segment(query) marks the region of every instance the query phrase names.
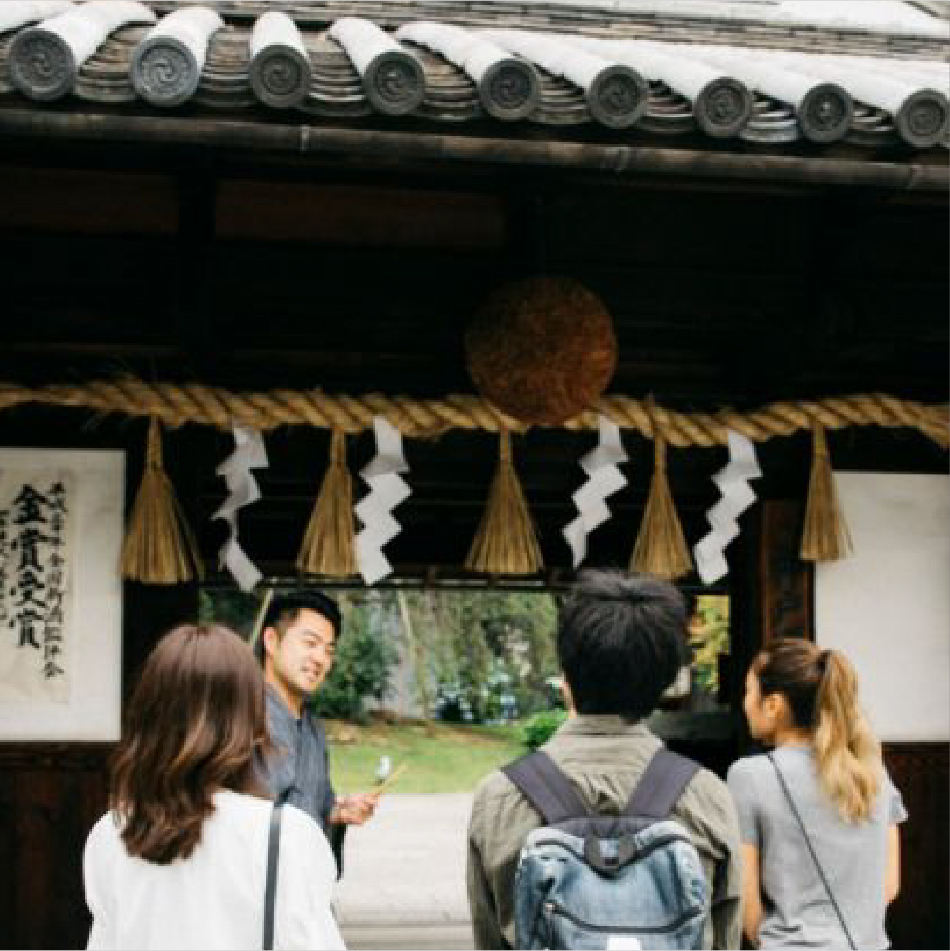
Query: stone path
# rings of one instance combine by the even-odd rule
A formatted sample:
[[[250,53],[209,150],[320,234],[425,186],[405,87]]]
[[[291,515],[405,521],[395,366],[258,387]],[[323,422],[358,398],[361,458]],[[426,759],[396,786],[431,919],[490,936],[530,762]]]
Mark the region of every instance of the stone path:
[[[466,832],[472,797],[468,794],[388,795],[384,795],[373,821],[362,827],[347,832],[344,876],[337,889],[335,904],[344,937],[350,949],[398,948],[473,948],[465,886]]]

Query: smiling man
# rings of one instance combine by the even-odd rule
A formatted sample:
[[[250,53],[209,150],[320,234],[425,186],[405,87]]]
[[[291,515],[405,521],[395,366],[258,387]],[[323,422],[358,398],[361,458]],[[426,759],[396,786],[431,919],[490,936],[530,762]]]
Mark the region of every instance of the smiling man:
[[[268,786],[276,802],[288,802],[308,813],[324,830],[341,865],[342,836],[347,824],[361,825],[372,816],[378,803],[378,794],[358,794],[337,798],[330,783],[325,730],[304,702],[316,693],[331,669],[342,624],[341,613],[335,601],[321,593],[309,592],[304,594],[274,597],[264,618],[258,650],[263,659],[267,692],[268,727],[273,749],[262,765]]]

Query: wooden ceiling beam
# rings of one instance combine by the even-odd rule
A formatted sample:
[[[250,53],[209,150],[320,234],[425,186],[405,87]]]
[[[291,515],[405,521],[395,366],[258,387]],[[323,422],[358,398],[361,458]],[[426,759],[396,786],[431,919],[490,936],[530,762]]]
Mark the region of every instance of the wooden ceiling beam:
[[[663,179],[718,180],[832,186],[836,188],[873,187],[888,190],[948,193],[950,170],[944,165],[785,155],[769,155],[596,142],[471,135],[272,123],[230,119],[225,121],[205,117],[135,116],[9,108],[0,111],[0,136],[42,136],[46,142],[92,139],[151,146],[156,149],[200,146],[203,151],[238,150],[327,157],[335,161],[371,160],[386,165],[426,162],[596,171],[606,177],[657,177]]]

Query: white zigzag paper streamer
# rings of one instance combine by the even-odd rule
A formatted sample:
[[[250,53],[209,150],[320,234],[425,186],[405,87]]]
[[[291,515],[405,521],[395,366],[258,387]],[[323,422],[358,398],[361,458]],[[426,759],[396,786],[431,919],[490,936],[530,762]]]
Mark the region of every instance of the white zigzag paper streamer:
[[[229,537],[219,551],[219,561],[232,575],[243,592],[252,591],[261,578],[261,573],[240,546],[237,519],[239,509],[256,501],[261,497],[260,489],[251,470],[268,467],[268,459],[261,434],[252,428],[234,424],[233,429],[235,448],[232,454],[218,466],[216,472],[224,477],[230,494],[211,519],[223,518],[230,527]]]
[[[762,477],[753,443],[745,436],[730,430],[728,434],[729,458],[727,465],[712,477],[722,496],[705,514],[712,529],[693,548],[697,570],[704,584],[709,585],[728,574],[728,565],[724,556],[724,548],[739,535],[737,517],[756,501],[757,497],[746,480]]]
[[[401,433],[383,417],[377,416],[372,419],[378,453],[359,474],[370,488],[370,492],[353,508],[363,525],[355,540],[356,554],[359,570],[366,584],[372,585],[393,572],[392,566],[382,551],[383,547],[401,531],[401,526],[391,514],[392,510],[410,496],[412,490],[400,474],[409,472],[409,468],[404,458]]]
[[[573,553],[573,566],[576,570],[587,555],[587,535],[610,518],[611,513],[604,500],[625,486],[627,481],[618,468],[619,464],[627,461],[627,456],[622,448],[619,425],[602,415],[598,415],[599,441],[597,446],[581,458],[580,463],[589,479],[571,496],[580,514],[561,530]]]

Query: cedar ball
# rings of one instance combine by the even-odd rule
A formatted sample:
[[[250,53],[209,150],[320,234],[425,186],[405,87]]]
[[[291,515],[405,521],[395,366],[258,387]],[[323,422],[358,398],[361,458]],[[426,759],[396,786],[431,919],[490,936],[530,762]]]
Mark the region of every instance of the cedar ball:
[[[608,386],[617,365],[617,347],[610,314],[600,299],[577,281],[564,278],[534,277],[504,285],[490,296],[465,333],[467,368],[477,390],[503,411],[529,424],[556,425],[589,408]]]

